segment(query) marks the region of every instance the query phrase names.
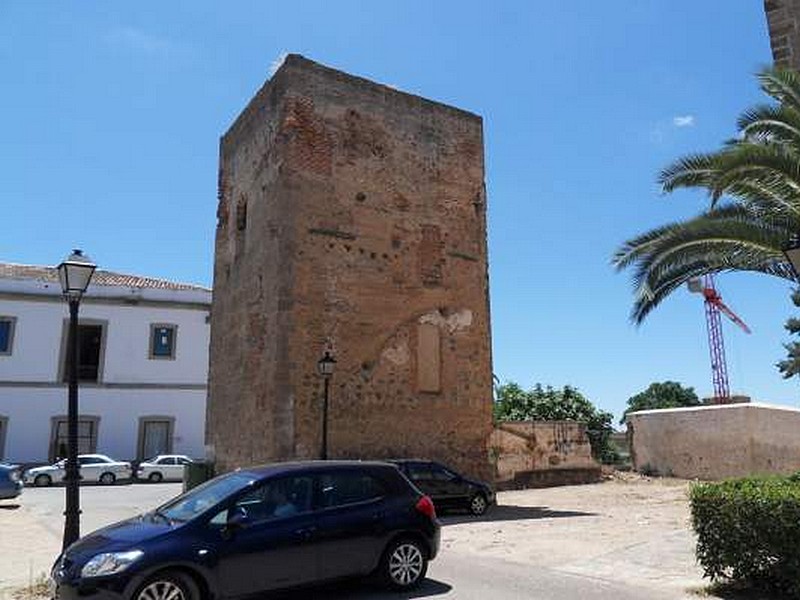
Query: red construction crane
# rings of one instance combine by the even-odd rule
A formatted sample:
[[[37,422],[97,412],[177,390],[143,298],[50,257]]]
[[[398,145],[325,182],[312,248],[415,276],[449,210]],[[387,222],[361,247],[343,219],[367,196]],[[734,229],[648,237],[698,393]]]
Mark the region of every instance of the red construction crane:
[[[695,279],[688,281],[688,287],[691,292],[703,294],[704,299],[714,391],[714,404],[725,404],[730,402],[730,393],[720,313],[726,316],[746,333],[751,333],[749,327],[725,304],[715,288],[713,275],[705,275],[703,280]]]

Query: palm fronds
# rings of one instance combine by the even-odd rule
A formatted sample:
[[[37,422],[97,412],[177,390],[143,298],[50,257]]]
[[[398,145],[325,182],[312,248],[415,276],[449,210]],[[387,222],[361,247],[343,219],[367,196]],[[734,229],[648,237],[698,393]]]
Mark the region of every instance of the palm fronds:
[[[790,70],[768,69],[758,75],[762,89],[779,103],[775,105],[759,105],[743,113],[738,122],[739,136],[727,142],[717,152],[691,155],[681,158],[660,173],[658,180],[665,194],[681,188],[703,189],[710,195],[710,209],[692,218],[655,228],[623,243],[611,259],[617,270],[631,269],[634,288],[634,304],[631,315],[633,322],[641,323],[651,311],[675,290],[694,277],[727,271],[751,271],[793,280],[793,271],[786,261],[782,251],[791,236],[800,232],[800,74]]]

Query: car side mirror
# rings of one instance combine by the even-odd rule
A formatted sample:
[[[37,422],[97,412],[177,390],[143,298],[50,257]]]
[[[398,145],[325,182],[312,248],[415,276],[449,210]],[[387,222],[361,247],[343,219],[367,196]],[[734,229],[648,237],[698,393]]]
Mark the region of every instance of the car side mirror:
[[[225,535],[230,535],[235,532],[246,527],[249,523],[250,519],[247,510],[241,506],[235,506],[229,509],[224,531]]]

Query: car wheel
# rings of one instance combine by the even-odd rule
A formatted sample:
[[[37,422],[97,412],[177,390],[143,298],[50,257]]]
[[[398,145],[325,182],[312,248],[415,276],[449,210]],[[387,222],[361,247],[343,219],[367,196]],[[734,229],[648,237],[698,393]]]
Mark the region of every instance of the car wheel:
[[[426,550],[419,541],[409,538],[402,538],[391,543],[384,554],[380,568],[380,575],[388,586],[397,590],[406,590],[417,586],[425,577],[427,570],[428,562]]]
[[[470,500],[469,505],[469,511],[475,516],[481,516],[485,513],[488,508],[488,502],[483,494],[479,493],[475,493]]]
[[[197,585],[191,577],[175,571],[165,571],[151,577],[145,581],[135,594],[132,600],[200,600],[200,593]]]
[[[52,485],[52,478],[48,475],[44,474],[40,474],[35,477],[34,481],[34,485],[38,487],[46,487]]]
[[[148,480],[152,483],[158,483],[162,481],[163,479],[163,475],[159,472],[154,472],[149,475]]]
[[[111,485],[115,483],[117,477],[113,473],[109,472],[105,472],[100,476],[99,481],[102,484],[107,485]]]

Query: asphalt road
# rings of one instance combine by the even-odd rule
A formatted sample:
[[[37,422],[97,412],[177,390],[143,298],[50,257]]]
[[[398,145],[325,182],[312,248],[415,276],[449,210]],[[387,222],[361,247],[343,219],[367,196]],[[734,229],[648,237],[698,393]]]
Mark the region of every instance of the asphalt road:
[[[427,580],[416,590],[406,593],[388,592],[369,582],[347,582],[294,591],[266,594],[263,600],[304,600],[320,598],[331,600],[399,600],[417,598],[457,598],[461,600],[569,600],[573,599],[588,600],[654,600],[683,598],[673,592],[661,594],[653,589],[582,575],[575,575],[549,568],[470,553],[456,552],[445,549],[430,566]],[[180,492],[180,484],[134,484],[110,486],[82,486],[81,499],[83,509],[81,530],[84,534],[112,522],[154,507]],[[26,508],[56,536],[61,536],[64,490],[57,488],[25,489],[24,500]],[[445,525],[465,522],[463,517],[444,517]]]

